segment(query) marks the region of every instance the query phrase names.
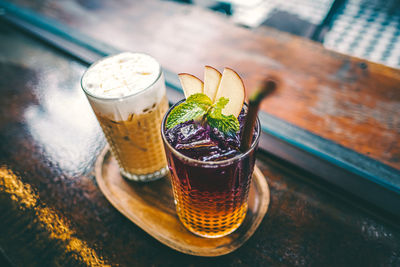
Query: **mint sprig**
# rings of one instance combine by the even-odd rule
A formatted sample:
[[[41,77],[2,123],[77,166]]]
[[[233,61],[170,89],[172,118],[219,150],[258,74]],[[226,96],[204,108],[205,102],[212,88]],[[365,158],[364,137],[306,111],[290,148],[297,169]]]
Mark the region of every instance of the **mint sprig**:
[[[193,120],[205,115],[212,104],[211,99],[207,95],[199,93],[200,94],[194,94],[188,97],[185,102],[182,103],[173,109],[168,117],[166,125],[167,129],[172,128],[181,123],[191,120]]]
[[[194,94],[188,97],[185,102],[182,103],[173,109],[168,117],[166,125],[167,129],[172,128],[181,123],[191,120],[199,119],[200,118],[207,121],[210,126],[216,128],[225,134],[229,135],[233,135],[239,131],[240,127],[239,123],[236,117],[232,115],[227,116],[222,114],[222,110],[230,100],[224,97],[219,98],[217,102],[214,105],[211,100],[207,95],[200,93]]]
[[[207,115],[206,119],[210,126],[216,128],[222,132],[228,135],[234,135],[239,131],[240,127],[239,121],[238,120],[235,116],[231,115],[227,116],[222,114],[222,110],[226,105],[229,101],[230,100],[224,97],[221,97]]]

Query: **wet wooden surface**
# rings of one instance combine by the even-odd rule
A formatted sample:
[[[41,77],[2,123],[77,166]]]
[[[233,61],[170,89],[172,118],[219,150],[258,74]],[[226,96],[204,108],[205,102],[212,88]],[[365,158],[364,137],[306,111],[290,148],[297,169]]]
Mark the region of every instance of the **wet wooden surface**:
[[[256,33],[233,25],[224,17],[196,7],[165,1],[152,0],[148,1],[51,1],[13,0],[16,4],[29,8],[72,27],[90,36],[123,50],[144,51],[154,56],[168,69],[177,73],[186,72],[203,77],[203,65],[211,65],[221,69],[227,65],[238,71],[244,79],[247,88],[252,88],[267,74],[274,74],[282,78],[284,82],[280,90],[263,104],[263,110],[282,119],[332,141],[400,170],[400,71],[326,50],[319,44],[269,29],[265,29]]]
[[[186,255],[171,249],[160,243],[123,216],[104,197],[95,181],[93,168],[96,157],[105,144],[100,128],[80,87],[79,80],[86,66],[20,33],[10,26],[0,23],[0,234],[0,249],[15,266],[229,266],[400,266],[400,232],[397,222],[380,217],[366,210],[364,204],[355,200],[332,187],[317,183],[311,175],[267,155],[259,154],[257,163],[269,183],[271,191],[271,200],[268,212],[253,236],[242,246],[231,254],[213,258],[205,258]]]

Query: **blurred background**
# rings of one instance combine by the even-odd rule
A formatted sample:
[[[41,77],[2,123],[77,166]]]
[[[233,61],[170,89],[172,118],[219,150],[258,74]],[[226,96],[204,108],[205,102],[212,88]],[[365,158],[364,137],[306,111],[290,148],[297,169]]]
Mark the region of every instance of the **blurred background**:
[[[400,0],[292,0],[288,1],[276,0],[169,0],[171,1],[200,6],[226,15],[236,24],[262,33],[264,26],[271,27],[322,43],[327,48],[345,54],[365,59],[396,68],[400,68]]]

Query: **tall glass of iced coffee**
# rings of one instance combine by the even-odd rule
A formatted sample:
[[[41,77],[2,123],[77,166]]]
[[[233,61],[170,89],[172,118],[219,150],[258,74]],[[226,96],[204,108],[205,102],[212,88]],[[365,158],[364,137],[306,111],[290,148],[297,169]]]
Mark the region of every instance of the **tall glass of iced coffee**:
[[[120,54],[109,56],[94,63],[84,74],[81,81],[82,88],[86,95],[102,128],[112,152],[119,164],[121,174],[128,179],[138,181],[149,181],[157,179],[165,175],[167,171],[166,166],[167,165],[160,132],[161,122],[164,114],[168,108],[164,77],[159,63],[153,58],[147,54],[126,52]]]

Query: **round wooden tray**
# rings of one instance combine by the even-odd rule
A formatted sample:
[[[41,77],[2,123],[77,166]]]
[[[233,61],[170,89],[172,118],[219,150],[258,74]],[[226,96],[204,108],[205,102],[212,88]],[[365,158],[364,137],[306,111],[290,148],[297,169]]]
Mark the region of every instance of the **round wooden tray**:
[[[251,237],[259,225],[267,211],[270,199],[270,194],[268,185],[265,178],[256,165],[251,185],[248,202],[249,208],[245,219],[241,226],[234,232],[224,237],[212,239],[199,237],[188,231],[181,223],[177,217],[172,193],[172,189],[169,177],[163,178],[159,180],[147,183],[129,182],[120,175],[117,162],[106,146],[96,161],[95,170],[96,179],[101,191],[114,207],[134,223],[156,239],[162,243],[174,249],[187,254],[202,256],[217,256],[229,253],[240,247],[243,243]]]

